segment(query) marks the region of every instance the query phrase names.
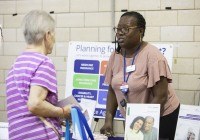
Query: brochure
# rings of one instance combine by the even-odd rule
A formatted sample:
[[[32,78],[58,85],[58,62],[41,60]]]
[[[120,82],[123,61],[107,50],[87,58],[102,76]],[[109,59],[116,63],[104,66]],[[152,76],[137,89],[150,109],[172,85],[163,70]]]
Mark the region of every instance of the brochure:
[[[132,104],[128,103],[127,106],[126,111],[125,130],[125,140],[158,140],[159,129],[160,113],[160,104]]]
[[[178,120],[176,129],[175,140],[200,140],[200,106],[186,105],[180,105],[180,108]]]

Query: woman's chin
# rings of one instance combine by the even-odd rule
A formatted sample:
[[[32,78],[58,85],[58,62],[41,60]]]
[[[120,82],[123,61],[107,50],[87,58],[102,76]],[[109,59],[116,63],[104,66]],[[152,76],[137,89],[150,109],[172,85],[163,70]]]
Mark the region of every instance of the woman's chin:
[[[120,47],[124,48],[122,47],[124,47],[124,42],[119,42]]]

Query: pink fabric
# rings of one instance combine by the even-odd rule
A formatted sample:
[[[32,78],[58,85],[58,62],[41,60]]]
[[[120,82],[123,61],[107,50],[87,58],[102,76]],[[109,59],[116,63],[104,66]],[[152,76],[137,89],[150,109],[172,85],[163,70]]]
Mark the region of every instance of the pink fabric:
[[[153,92],[149,89],[152,87],[160,80],[160,76],[165,76],[168,80],[168,99],[166,105],[165,103],[164,116],[171,113],[172,112],[178,107],[179,103],[179,101],[173,89],[172,84],[172,78],[171,73],[169,67],[165,58],[156,47],[150,44],[143,43],[139,52],[135,59],[134,63],[136,66],[136,70],[130,74],[128,81],[129,88],[128,97],[128,102],[133,103],[149,103],[153,96],[152,93]],[[110,57],[105,74],[105,83],[107,84],[111,84],[112,87],[115,92],[117,99],[119,108],[122,115],[125,116],[125,112],[123,108],[121,107],[120,102],[124,97],[123,93],[120,90],[120,86],[123,81],[123,73],[124,59],[122,55],[121,54],[117,54],[113,52]],[[133,58],[126,58],[126,64],[127,66],[131,65],[132,59]]]

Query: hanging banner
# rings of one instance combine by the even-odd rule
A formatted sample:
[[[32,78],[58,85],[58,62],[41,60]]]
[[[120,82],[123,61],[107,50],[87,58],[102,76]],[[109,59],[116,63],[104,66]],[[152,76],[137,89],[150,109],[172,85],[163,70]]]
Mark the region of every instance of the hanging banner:
[[[67,67],[66,80],[66,84],[65,97],[72,95],[75,97],[78,102],[80,102],[81,98],[84,98],[93,100],[97,101],[96,108],[95,107],[94,117],[97,118],[103,118],[105,117],[106,109],[106,100],[107,96],[108,86],[104,84],[104,80],[105,78],[103,74],[104,74],[110,55],[115,49],[115,44],[113,43],[99,42],[69,42],[68,54]],[[171,44],[155,44],[158,48],[164,55],[166,57],[170,67],[172,66],[173,48]],[[123,119],[122,115],[120,113],[118,109],[116,113],[115,119]]]

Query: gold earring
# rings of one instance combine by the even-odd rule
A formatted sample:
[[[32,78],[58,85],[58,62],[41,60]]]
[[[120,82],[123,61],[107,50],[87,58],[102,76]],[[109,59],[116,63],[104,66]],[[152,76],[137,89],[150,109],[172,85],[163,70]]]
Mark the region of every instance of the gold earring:
[[[140,42],[142,42],[142,38],[140,34]]]

